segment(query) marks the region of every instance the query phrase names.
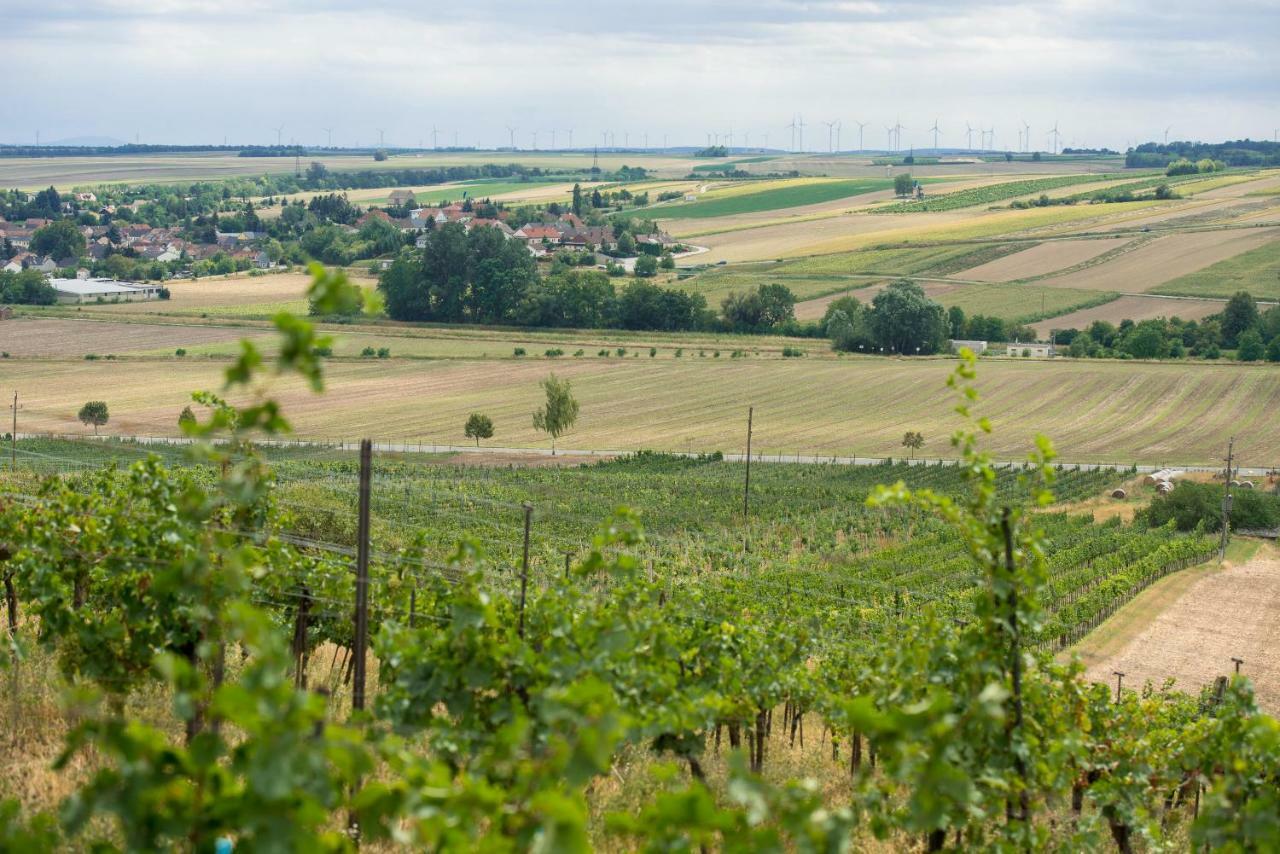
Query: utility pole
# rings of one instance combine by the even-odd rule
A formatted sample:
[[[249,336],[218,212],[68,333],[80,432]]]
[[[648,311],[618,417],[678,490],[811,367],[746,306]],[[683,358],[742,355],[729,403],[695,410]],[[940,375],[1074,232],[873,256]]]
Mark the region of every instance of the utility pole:
[[[1231,483],[1233,472],[1233,450],[1234,436],[1229,439],[1229,445],[1224,486],[1224,496],[1222,504],[1222,529],[1220,545],[1220,562],[1224,561],[1229,538],[1230,517],[1232,504]]]
[[[11,406],[12,412],[11,453],[11,469],[16,472],[16,452],[17,430],[17,415],[20,408],[18,401],[18,393],[15,389],[13,402]]]
[[[523,506],[524,515],[523,538],[523,551],[519,607],[519,615],[518,634],[520,638],[524,639],[524,629],[525,621],[524,617],[527,589],[529,562],[531,518],[533,505],[527,502]]]
[[[746,452],[746,465],[744,487],[744,521],[749,517],[749,500],[751,455],[753,420],[753,407],[749,407]]]
[[[353,647],[353,682],[352,711],[362,711],[365,706],[366,667],[368,632],[368,606],[371,468],[372,445],[370,439],[362,439],[360,446],[360,459],[358,504],[357,561],[355,587],[356,605]]]

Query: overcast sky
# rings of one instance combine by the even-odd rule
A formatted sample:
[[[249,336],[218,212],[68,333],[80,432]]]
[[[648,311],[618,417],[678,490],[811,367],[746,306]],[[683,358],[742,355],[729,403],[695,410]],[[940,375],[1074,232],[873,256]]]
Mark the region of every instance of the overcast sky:
[[[995,128],[996,147],[1015,148],[1020,120],[1031,123],[1034,147],[1047,148],[1045,133],[1057,120],[1064,145],[1116,147],[1162,137],[1168,125],[1171,139],[1271,138],[1280,121],[1280,2],[1276,0],[1009,0],[851,0],[731,2],[727,0],[519,0],[34,0],[0,0],[0,50],[7,71],[0,106],[0,141],[26,143],[96,135],[154,143],[274,143],[278,125],[284,142],[324,144],[330,127],[334,145],[373,144],[382,128],[388,145],[430,144],[433,124],[441,144],[506,145],[511,124],[520,147],[566,143],[571,128],[575,147],[602,142],[602,131],[613,131],[618,144],[696,144],[733,129],[735,144],[790,146],[792,115],[803,116],[806,149],[827,149],[827,121],[842,121],[841,147],[857,147],[857,121],[867,122],[865,146],[885,147],[885,126],[901,120],[903,146],[929,146],[936,118],[943,146],[965,145],[965,123]]]

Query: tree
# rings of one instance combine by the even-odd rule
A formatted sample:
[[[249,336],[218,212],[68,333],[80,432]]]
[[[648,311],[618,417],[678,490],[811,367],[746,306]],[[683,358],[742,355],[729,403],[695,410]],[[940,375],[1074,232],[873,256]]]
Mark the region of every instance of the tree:
[[[963,309],[959,306],[951,306],[948,310],[947,320],[948,324],[950,337],[954,339],[963,338],[965,333],[966,325],[966,318]]]
[[[737,331],[752,331],[769,329],[794,318],[795,296],[786,286],[776,283],[759,286],[751,291],[730,293],[722,302],[722,312],[726,320]]]
[[[103,401],[89,401],[84,404],[78,414],[79,420],[86,425],[92,425],[96,436],[99,427],[106,424],[109,419],[108,405]]]
[[[480,413],[471,413],[465,425],[464,436],[475,439],[477,448],[481,439],[491,439],[494,434],[494,426],[490,417]]]
[[[195,424],[197,419],[189,405],[183,408],[178,418],[178,424],[180,428],[184,428],[188,424]]]
[[[663,254],[659,262],[659,267],[664,270],[674,270],[676,266],[674,255],[668,252]]]
[[[892,283],[873,299],[870,320],[878,346],[895,353],[930,354],[940,351],[945,344],[946,321],[942,306],[928,298],[920,286],[910,281],[903,280]]]
[[[903,173],[895,176],[893,180],[894,182],[894,191],[897,196],[906,196],[911,193],[914,183],[911,175],[907,173]]]
[[[1241,334],[1238,341],[1237,360],[1242,361],[1259,361],[1264,357],[1265,349],[1261,337],[1256,329],[1251,328]]]
[[[1244,331],[1258,325],[1259,315],[1256,303],[1251,295],[1244,291],[1239,291],[1233,295],[1222,312],[1222,333],[1224,345],[1228,347],[1236,346],[1238,338]]]
[[[914,459],[914,452],[918,450],[924,446],[924,438],[921,432],[915,431],[908,431],[904,434],[902,445],[910,450],[911,459]]]
[[[572,211],[575,216],[581,216],[582,210],[582,192],[580,184],[575,183],[572,192]]]
[[[543,407],[533,413],[533,424],[534,428],[549,435],[552,443],[552,455],[555,456],[555,441],[573,426],[579,413],[579,402],[572,396],[570,380],[559,380],[553,373],[540,383],[546,393],[546,401]]]
[[[638,277],[651,277],[656,274],[658,267],[658,261],[653,255],[643,255],[637,259],[635,266],[635,275]]]
[[[31,251],[41,255],[48,255],[57,260],[78,258],[83,255],[86,247],[86,239],[73,221],[65,219],[54,222],[35,231],[30,242]]]
[[[628,232],[624,231],[617,237],[617,249],[620,254],[626,256],[630,256],[636,254],[636,243],[634,237]]]

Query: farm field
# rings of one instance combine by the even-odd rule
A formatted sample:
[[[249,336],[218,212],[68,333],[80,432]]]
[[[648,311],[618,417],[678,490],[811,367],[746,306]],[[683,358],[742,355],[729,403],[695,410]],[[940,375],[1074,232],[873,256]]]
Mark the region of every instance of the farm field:
[[[1066,287],[1125,292],[1144,292],[1156,290],[1165,283],[1184,275],[1198,271],[1275,240],[1280,230],[1261,228],[1167,234],[1160,236],[1128,252],[1123,253],[1105,263],[1067,274],[1043,279],[1039,284],[1048,287]]]
[[[892,188],[892,181],[885,179],[872,180],[792,181],[783,186],[751,192],[745,191],[719,196],[713,193],[694,202],[680,203],[637,211],[637,215],[683,220],[722,217],[763,212],[824,203]]]
[[[1115,324],[1126,319],[1136,322],[1147,319],[1177,317],[1187,321],[1200,320],[1210,315],[1220,313],[1225,305],[1224,301],[1216,300],[1163,298],[1153,295],[1126,295],[1097,306],[1093,306],[1052,317],[1032,324],[1042,338],[1046,341],[1052,329],[1083,329],[1098,319]]]
[[[329,395],[320,398],[289,382],[279,394],[301,437],[370,436],[383,440],[459,443],[468,412],[487,411],[497,424],[496,443],[515,448],[545,445],[528,420],[542,392],[537,383],[552,371],[573,381],[583,414],[562,446],[585,449],[734,450],[741,448],[745,406],[756,406],[756,450],[775,453],[897,455],[904,430],[922,430],[928,438],[924,456],[949,456],[946,440],[956,421],[937,401],[953,360],[811,359],[731,359],[727,347],[718,358],[685,350],[683,357],[508,359],[425,361],[406,359],[338,361],[329,366]],[[1280,439],[1269,428],[1271,413],[1280,402],[1280,368],[1259,366],[993,360],[980,364],[980,383],[996,432],[995,452],[1019,456],[1036,431],[1051,435],[1066,461],[1210,463],[1221,456],[1224,437],[1234,433],[1243,465],[1269,465],[1280,459]],[[24,401],[23,424],[26,430],[84,433],[74,415],[85,400],[106,397],[113,414],[108,433],[174,435],[177,415],[193,389],[220,387],[220,362],[169,359],[131,362],[41,361],[0,359],[0,387],[20,389]]]
[[[965,283],[924,279],[916,282],[929,297],[946,307],[958,306],[969,316],[978,314],[997,317],[1016,322],[1023,322],[1049,314],[1069,312],[1113,299],[1115,294],[1080,289],[1042,288],[1036,285],[1005,283]],[[888,285],[892,277],[856,289],[849,288],[822,297],[797,302],[796,315],[801,319],[819,319],[831,302],[848,294],[866,305]]]
[[[1261,245],[1220,261],[1195,272],[1184,275],[1161,284],[1155,290],[1161,293],[1188,296],[1209,296],[1227,298],[1238,291],[1245,290],[1260,299],[1280,299],[1280,233],[1274,232],[1272,239]]]
[[[259,339],[270,332],[202,325],[146,324],[109,322],[72,321],[41,317],[7,320],[0,329],[0,349],[14,358],[118,355],[139,351],[158,351],[171,355],[176,348],[182,347],[193,353],[208,345],[226,345],[228,350],[241,338]]]
[[[1109,239],[1046,241],[956,273],[956,277],[987,282],[1006,282],[1048,274],[1085,262],[1128,243],[1132,238],[1113,238]]]
[[[1171,588],[1167,593],[1155,585],[1098,629],[1099,638],[1086,641],[1083,650],[1089,680],[1104,681],[1116,671],[1122,671],[1133,686],[1150,682],[1158,686],[1168,679],[1175,679],[1177,689],[1193,691],[1231,669],[1233,657],[1244,660],[1244,669],[1255,683],[1260,706],[1272,714],[1280,712],[1280,604],[1280,554],[1272,544],[1255,547],[1252,553],[1215,571],[1197,572],[1186,578],[1174,576],[1161,583]],[[1111,623],[1124,624],[1132,616],[1133,626],[1113,627]],[[1122,632],[1117,638],[1106,637],[1113,631]]]

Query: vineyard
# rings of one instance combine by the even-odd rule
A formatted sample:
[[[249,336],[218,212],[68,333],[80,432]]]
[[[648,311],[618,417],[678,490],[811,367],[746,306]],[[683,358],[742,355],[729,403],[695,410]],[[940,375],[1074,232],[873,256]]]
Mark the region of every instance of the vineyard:
[[[1153,580],[1213,555],[1216,538],[1091,519],[1068,506],[1111,487],[1116,475],[1056,467],[1045,442],[1021,466],[996,466],[979,448],[988,426],[975,417],[956,436],[961,465],[802,466],[639,455],[577,468],[460,468],[447,459],[354,457],[321,448],[255,450],[248,438],[288,427],[271,399],[235,410],[213,394],[198,396],[208,413],[190,432],[203,442],[158,456],[124,443],[19,442],[21,464],[0,481],[0,554],[8,616],[9,732],[19,732],[36,686],[59,680],[74,689],[56,772],[78,771],[62,804],[0,800],[0,850],[271,850],[690,850],[847,851],[883,840],[893,848],[1047,850],[1208,846],[1251,851],[1280,845],[1280,728],[1256,710],[1247,680],[1222,681],[1196,696],[1149,688],[1114,695],[1054,656]],[[324,383],[311,326],[284,316],[278,371]],[[227,378],[232,388],[267,370],[249,344]],[[3,741],[0,765],[31,768],[17,737]],[[972,405],[973,362],[963,362],[951,381]],[[319,277],[314,298],[339,299],[342,279]]]
[[[1103,182],[1132,176],[1114,173],[1093,175],[1072,175],[1025,179],[982,186],[926,198],[922,200],[901,202],[875,208],[875,213],[937,212],[976,206],[1044,192],[1078,184]]]

